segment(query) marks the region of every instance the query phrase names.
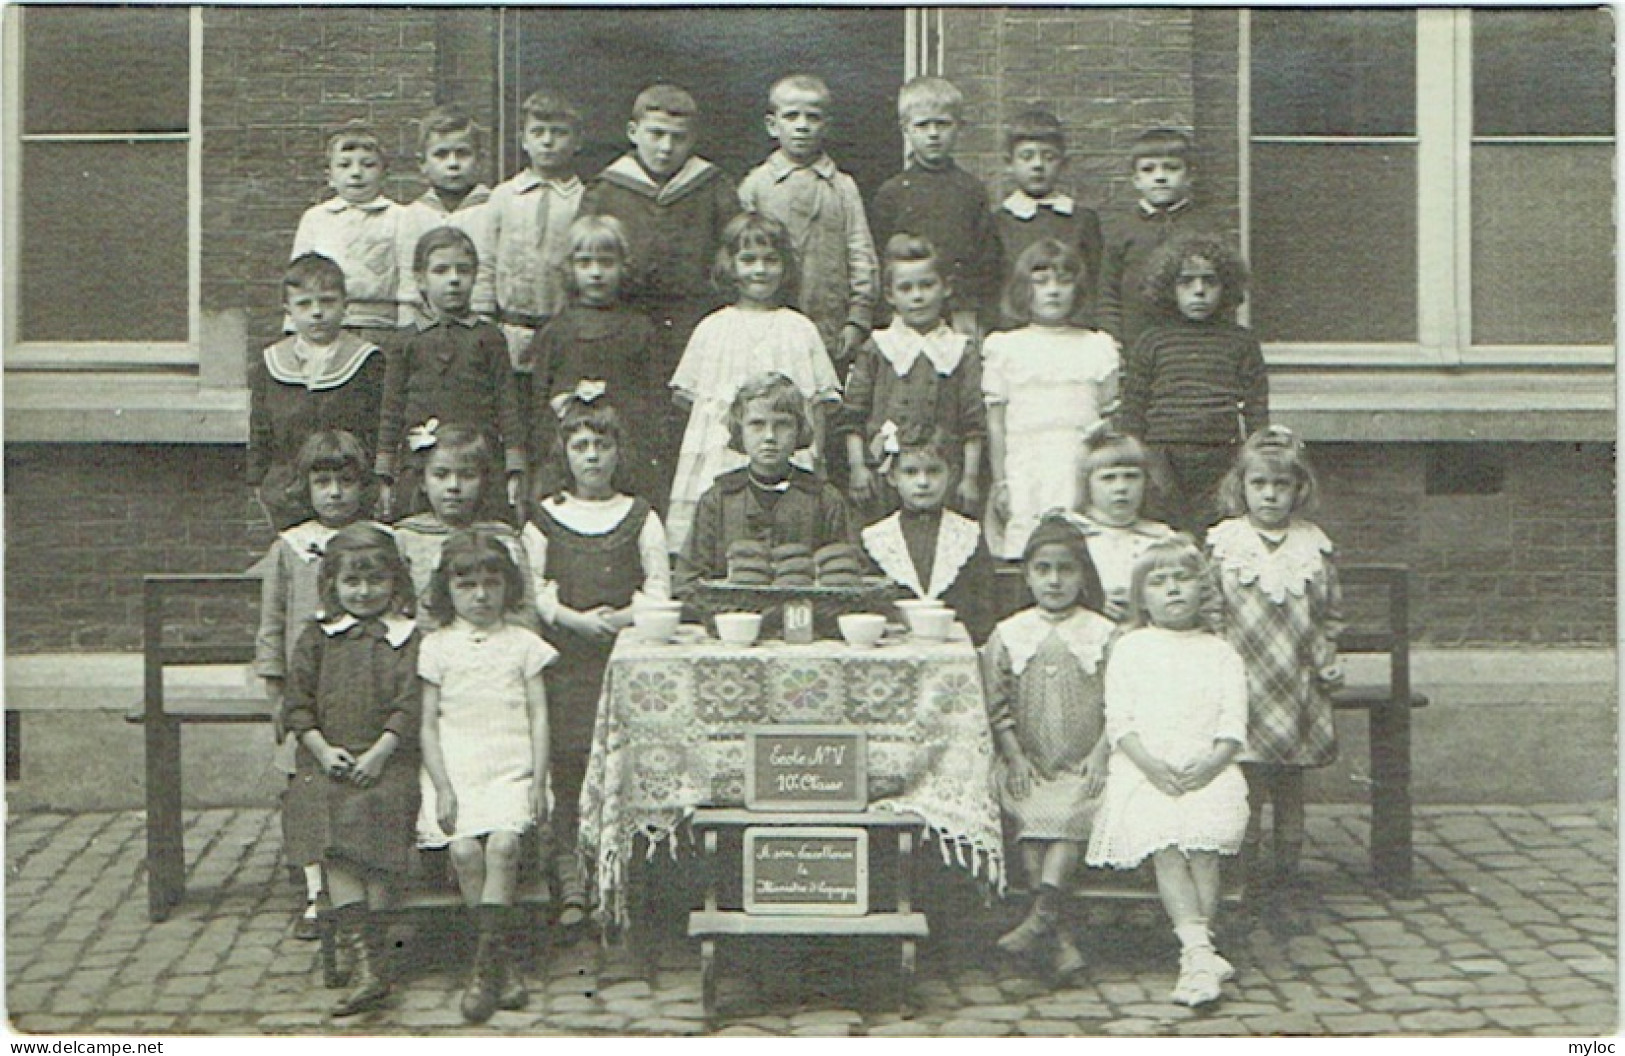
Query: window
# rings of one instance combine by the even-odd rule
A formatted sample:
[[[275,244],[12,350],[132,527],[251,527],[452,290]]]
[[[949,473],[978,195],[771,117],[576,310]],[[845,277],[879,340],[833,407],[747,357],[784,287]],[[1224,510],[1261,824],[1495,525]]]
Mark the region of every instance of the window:
[[[1279,361],[1359,363],[1610,363],[1614,326],[1612,21],[1602,9],[1352,10],[1269,10],[1243,13],[1245,229],[1254,275],[1250,320]]]
[[[13,79],[7,122],[15,160],[8,165],[6,203],[17,237],[8,250],[6,368],[94,369],[189,366],[197,364],[197,311],[198,91],[194,68],[201,14],[185,7],[15,7],[6,64]]]

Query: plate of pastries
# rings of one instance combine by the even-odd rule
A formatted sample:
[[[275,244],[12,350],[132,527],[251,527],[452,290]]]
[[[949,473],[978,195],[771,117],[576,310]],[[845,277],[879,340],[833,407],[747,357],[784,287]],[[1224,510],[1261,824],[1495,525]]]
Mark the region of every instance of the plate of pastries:
[[[797,599],[807,599],[813,606],[815,631],[819,637],[837,637],[836,619],[847,612],[875,611],[894,588],[884,576],[866,575],[864,557],[854,544],[836,543],[817,548],[797,543],[773,544],[755,540],[739,540],[727,547],[727,579],[699,582],[690,602],[703,619],[726,611],[753,611],[763,613],[763,637],[779,634],[784,603]]]
[[[818,588],[845,590],[865,589],[872,584],[864,578],[862,557],[856,547],[847,543],[833,543],[817,549],[798,543],[771,544],[753,540],[739,540],[730,545],[727,551],[727,579],[718,585],[758,588],[776,587],[803,590]]]

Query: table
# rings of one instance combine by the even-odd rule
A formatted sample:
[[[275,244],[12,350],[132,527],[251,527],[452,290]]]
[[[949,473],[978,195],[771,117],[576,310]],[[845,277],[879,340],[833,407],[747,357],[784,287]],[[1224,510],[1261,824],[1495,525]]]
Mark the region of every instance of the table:
[[[581,805],[580,853],[596,866],[597,912],[602,924],[627,925],[626,870],[637,837],[677,850],[680,829],[698,807],[735,807],[743,804],[747,730],[763,724],[855,724],[867,731],[870,812],[907,812],[920,815],[947,860],[1000,887],[1004,876],[1000,815],[993,789],[994,747],[987,720],[977,653],[967,639],[936,643],[888,639],[874,649],[855,649],[835,640],[795,646],[772,640],[743,648],[712,640],[651,643],[628,631],[619,636],[608,664]]]

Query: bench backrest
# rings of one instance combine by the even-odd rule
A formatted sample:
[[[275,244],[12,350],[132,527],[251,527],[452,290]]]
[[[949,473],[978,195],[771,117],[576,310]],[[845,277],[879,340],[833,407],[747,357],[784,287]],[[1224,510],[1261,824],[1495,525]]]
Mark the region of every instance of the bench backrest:
[[[1337,566],[1349,622],[1338,643],[1340,654],[1387,654],[1389,670],[1389,700],[1410,702],[1412,698],[1410,664],[1409,571],[1406,565],[1385,563],[1341,564]],[[1002,563],[996,569],[996,589],[1001,617],[1030,602],[1018,564]]]
[[[164,708],[164,669],[170,666],[248,664],[254,659],[254,622],[262,581],[259,577],[241,573],[202,573],[198,574],[150,574],[143,576],[143,709],[149,722],[162,716]],[[214,620],[222,625],[219,640],[197,641],[195,635],[171,634],[171,603],[183,600],[195,602],[197,613],[214,613]],[[209,622],[206,616],[196,615],[193,624]],[[230,608],[224,620],[219,619],[222,605]]]

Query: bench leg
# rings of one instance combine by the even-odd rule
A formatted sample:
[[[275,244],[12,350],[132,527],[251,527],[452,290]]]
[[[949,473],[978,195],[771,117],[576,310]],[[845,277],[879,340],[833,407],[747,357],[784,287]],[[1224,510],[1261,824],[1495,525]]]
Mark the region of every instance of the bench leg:
[[[5,738],[5,781],[13,782],[21,779],[21,733],[20,712],[6,709],[4,730]]]
[[[707,1030],[715,1029],[718,1020],[717,1001],[717,976],[718,970],[715,939],[702,939],[700,954],[701,962],[701,986],[702,1008]]]
[[[150,721],[145,724],[145,741],[149,918],[155,922],[164,921],[184,895],[185,869],[181,789],[180,724],[167,721]]]
[[[1413,848],[1411,786],[1411,717],[1409,701],[1391,701],[1370,710],[1370,758],[1372,781],[1371,861],[1374,876],[1380,886],[1398,897],[1408,897],[1413,882]]]

